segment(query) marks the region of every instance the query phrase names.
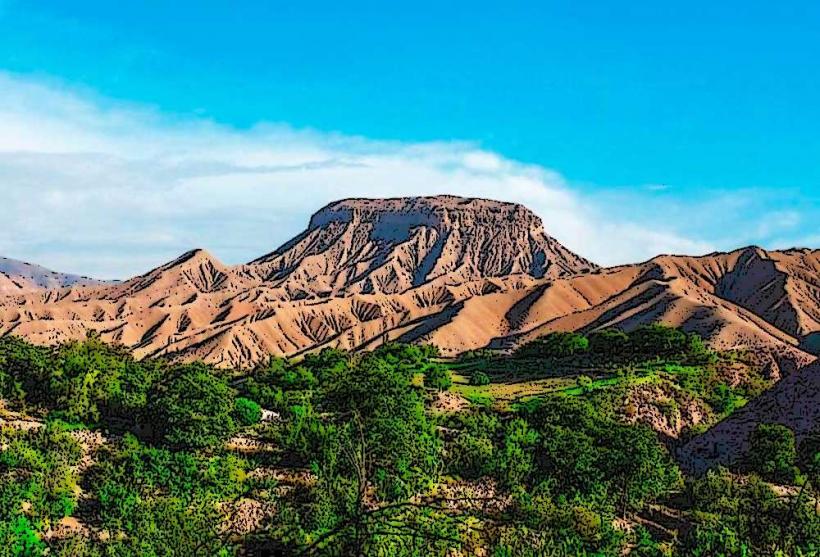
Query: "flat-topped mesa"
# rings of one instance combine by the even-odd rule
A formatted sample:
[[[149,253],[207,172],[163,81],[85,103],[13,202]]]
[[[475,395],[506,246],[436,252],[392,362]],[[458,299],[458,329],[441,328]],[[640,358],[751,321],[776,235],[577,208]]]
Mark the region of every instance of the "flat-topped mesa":
[[[252,263],[264,267],[269,279],[286,283],[295,287],[318,289],[326,293],[361,292],[398,293],[435,279],[452,283],[518,274],[539,278],[568,276],[594,269],[595,265],[568,250],[544,232],[540,218],[521,205],[481,199],[473,199],[450,196],[384,199],[349,199],[332,203],[314,214],[306,231],[274,252]]]
[[[392,227],[406,232],[416,226],[429,226],[439,229],[449,226],[468,226],[497,225],[504,220],[537,228],[542,228],[541,220],[528,209],[518,204],[482,199],[447,196],[391,198],[385,199],[346,199],[332,203],[316,212],[311,218],[309,229],[315,229],[333,222],[353,223],[370,222],[381,224],[375,231],[389,231]]]

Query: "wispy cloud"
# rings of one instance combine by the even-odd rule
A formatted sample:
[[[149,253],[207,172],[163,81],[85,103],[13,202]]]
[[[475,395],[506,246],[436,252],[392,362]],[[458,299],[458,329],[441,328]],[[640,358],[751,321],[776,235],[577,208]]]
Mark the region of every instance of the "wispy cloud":
[[[799,212],[792,210],[786,210],[782,211],[775,211],[765,215],[765,218],[760,221],[757,228],[757,233],[760,238],[768,238],[775,234],[793,230],[801,224],[802,217]]]
[[[624,219],[620,212],[574,190],[558,173],[538,166],[518,163],[469,143],[413,143],[385,142],[264,123],[244,131],[200,119],[179,119],[145,107],[119,103],[60,85],[0,73],[0,217],[4,224],[0,253],[67,270],[103,277],[124,277],[143,272],[191,247],[206,247],[231,264],[248,260],[268,252],[301,230],[312,212],[334,199],[358,196],[372,197],[441,194],[487,197],[523,203],[542,217],[547,231],[575,251],[606,265],[641,260],[659,253],[703,253],[715,246],[676,232],[674,228]]]

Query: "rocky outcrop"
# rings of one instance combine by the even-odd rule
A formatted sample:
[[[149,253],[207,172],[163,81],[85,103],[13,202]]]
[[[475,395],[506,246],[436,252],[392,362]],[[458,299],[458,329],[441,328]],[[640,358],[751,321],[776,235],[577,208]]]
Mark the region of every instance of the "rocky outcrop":
[[[291,291],[312,291],[329,295],[348,293],[371,294],[375,293],[396,294],[435,280],[455,283],[521,274],[537,278],[570,276],[596,268],[594,264],[571,252],[545,233],[541,220],[522,205],[479,199],[439,196],[395,199],[353,199],[336,202],[318,211],[312,218],[306,231],[277,250],[251,263],[248,272],[285,286]]]

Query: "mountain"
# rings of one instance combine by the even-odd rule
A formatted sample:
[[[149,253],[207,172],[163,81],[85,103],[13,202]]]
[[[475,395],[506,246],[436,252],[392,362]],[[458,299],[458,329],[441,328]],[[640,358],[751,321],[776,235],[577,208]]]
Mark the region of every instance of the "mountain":
[[[438,279],[451,283],[459,283],[486,278],[523,274],[538,278],[567,276],[594,269],[595,265],[571,252],[545,233],[540,219],[521,205],[478,199],[439,196],[434,198],[350,199],[331,204],[314,214],[306,231],[277,250],[253,262],[254,271],[265,280],[281,284],[293,292],[307,292],[327,296],[349,293],[370,294],[375,293],[396,294]]]
[[[553,330],[576,330],[585,331],[613,327],[629,330],[649,323],[660,322],[700,334],[718,349],[745,348],[772,357],[775,375],[783,364],[787,371],[801,367],[813,359],[806,351],[820,327],[820,250],[766,251],[756,247],[748,247],[728,253],[715,253],[700,257],[678,256],[660,256],[645,263],[600,270],[543,286],[542,290],[514,308],[520,330],[495,345],[516,345]],[[565,301],[574,300],[568,311]]]
[[[77,275],[56,272],[41,266],[12,259],[0,257],[0,293],[11,293],[29,290],[61,288],[81,284],[91,284],[100,282],[89,278]]]
[[[521,205],[478,199],[438,196],[395,199],[352,199],[335,202],[314,214],[304,232],[271,253],[244,265],[226,266],[204,250],[195,250],[143,275],[118,284],[74,284],[64,288],[8,290],[0,299],[0,334],[15,334],[43,344],[84,336],[88,329],[98,330],[104,339],[131,347],[140,356],[163,355],[182,360],[201,359],[221,366],[247,366],[273,355],[294,355],[327,346],[366,350],[386,340],[435,343],[447,356],[482,347],[511,348],[549,331],[618,327],[628,330],[650,322],[661,322],[699,332],[716,348],[747,348],[769,359],[773,376],[810,364],[820,325],[820,250],[767,251],[753,247],[699,257],[661,256],[640,264],[603,269],[578,256],[547,235],[539,218]]]

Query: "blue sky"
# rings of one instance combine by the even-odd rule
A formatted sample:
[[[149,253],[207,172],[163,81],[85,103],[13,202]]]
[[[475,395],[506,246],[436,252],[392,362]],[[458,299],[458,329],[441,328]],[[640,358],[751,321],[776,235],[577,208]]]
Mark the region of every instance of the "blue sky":
[[[651,250],[694,252],[756,244],[772,247],[820,245],[820,32],[820,5],[814,2],[421,2],[131,2],[29,2],[0,0],[0,65],[8,125],[0,146],[5,153],[49,154],[49,162],[26,166],[10,155],[0,170],[18,210],[41,199],[83,199],[85,176],[64,158],[106,156],[112,166],[86,199],[129,197],[140,184],[158,196],[150,202],[160,207],[185,178],[175,174],[148,179],[150,160],[178,160],[182,151],[199,165],[217,160],[234,168],[193,189],[204,205],[160,219],[154,206],[131,205],[118,221],[76,232],[46,212],[47,226],[25,226],[26,232],[0,242],[2,252],[75,271],[121,276],[144,269],[193,241],[232,263],[251,258],[287,239],[328,198],[362,194],[383,195],[413,193],[413,183],[396,184],[388,172],[356,177],[327,171],[327,161],[377,156],[378,164],[419,162],[420,193],[452,187],[459,193],[492,195],[497,185],[476,181],[473,167],[453,183],[453,157],[494,157],[505,181],[538,174],[541,187],[572,200],[564,205],[538,191],[501,186],[496,196],[529,203],[545,219],[546,228],[570,247],[610,264],[652,256]],[[299,164],[325,163],[315,185],[272,179],[270,159],[286,165],[289,156]],[[223,155],[237,142],[265,152],[263,168]],[[106,221],[112,207],[100,205],[87,218]],[[40,138],[15,138],[13,129],[42,131]],[[204,126],[214,138],[207,148],[195,140]],[[70,137],[96,130],[82,150]],[[246,208],[235,193],[242,189],[257,202]],[[134,238],[129,259],[115,243]],[[212,233],[215,218],[233,234]],[[298,154],[280,147],[299,143]],[[270,217],[248,214],[264,207]],[[285,196],[301,198],[276,205]]]

